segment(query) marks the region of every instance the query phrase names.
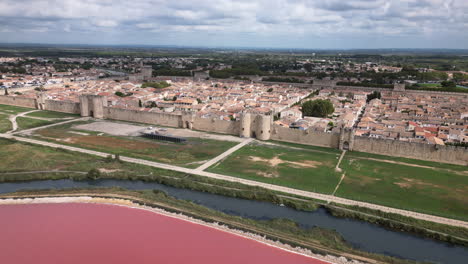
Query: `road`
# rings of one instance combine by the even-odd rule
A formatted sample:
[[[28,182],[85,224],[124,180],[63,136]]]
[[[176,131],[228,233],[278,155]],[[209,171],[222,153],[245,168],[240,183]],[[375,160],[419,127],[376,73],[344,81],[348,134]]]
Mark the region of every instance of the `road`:
[[[195,169],[198,171],[202,171],[210,167],[216,163],[220,161],[233,153],[243,147],[252,142],[254,140],[251,138],[247,138],[249,139],[245,139],[240,143],[214,158],[205,163],[197,168]]]
[[[245,179],[224,175],[204,171],[198,169],[192,169],[166,164],[145,160],[123,156],[119,156],[122,161],[138,164],[195,175],[233,182],[237,182],[245,185],[256,186],[271,190],[320,200],[328,202],[332,202],[340,204],[364,207],[389,213],[393,213],[418,219],[454,226],[468,228],[468,222],[420,213],[394,208],[342,198],[329,195],[294,189],[286,187],[265,183]],[[9,138],[28,143],[56,148],[60,148],[76,152],[84,153],[102,157],[106,157],[111,154],[75,147],[48,142],[27,138],[18,137],[10,134],[0,134],[0,137]]]

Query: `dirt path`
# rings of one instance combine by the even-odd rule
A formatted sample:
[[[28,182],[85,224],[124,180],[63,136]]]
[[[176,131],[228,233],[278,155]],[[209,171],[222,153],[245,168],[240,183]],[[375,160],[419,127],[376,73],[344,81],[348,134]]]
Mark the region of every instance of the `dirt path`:
[[[339,166],[340,165],[342,160],[346,153],[346,150],[343,150],[342,154],[341,154],[339,159],[335,168],[335,171],[339,172],[343,171],[341,170],[343,169],[339,168]]]
[[[419,219],[443,224],[468,228],[468,222],[431,215],[400,209],[364,202],[357,201],[338,197],[331,195],[317,193],[306,191],[270,184],[235,177],[182,167],[166,164],[145,160],[121,156],[122,161],[144,165],[169,170],[190,174],[213,178],[232,182],[236,182],[252,186],[258,186],[267,189],[320,200],[327,202],[332,202],[340,204],[364,207],[385,212],[398,214]],[[0,134],[1,137],[13,139],[23,142],[27,142],[33,144],[65,149],[72,151],[89,154],[105,158],[111,154],[81,148],[68,146],[54,143],[37,140],[33,139],[14,136],[10,134]],[[44,127],[36,128],[37,130]]]
[[[12,130],[5,132],[8,133],[12,133],[18,129],[18,125],[16,119],[18,118],[16,117],[21,117],[27,114],[39,111],[41,110],[34,110],[25,112],[15,115],[11,115],[9,118],[9,120],[12,124]]]
[[[233,153],[239,149],[252,142],[254,140],[251,138],[247,138],[249,139],[244,139],[242,143],[238,144],[221,154],[207,162],[195,169],[198,171],[203,171],[211,166],[225,158]]]

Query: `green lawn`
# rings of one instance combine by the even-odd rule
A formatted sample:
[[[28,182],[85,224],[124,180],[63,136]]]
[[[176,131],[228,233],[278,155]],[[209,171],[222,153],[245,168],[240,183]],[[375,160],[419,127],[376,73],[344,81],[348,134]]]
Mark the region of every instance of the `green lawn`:
[[[355,200],[359,200],[399,208],[464,220],[468,220],[468,168],[460,166],[445,164],[434,169],[408,166],[400,164],[394,164],[372,160],[361,159],[352,152],[347,153],[340,166],[347,173],[336,194],[338,196]]]
[[[73,129],[72,126],[87,122],[73,122],[73,123],[56,126],[36,131],[33,136],[57,142],[63,144],[75,146],[115,154],[165,163],[177,165],[191,168],[195,168],[199,166],[204,162],[213,158],[239,143],[235,142],[195,138],[187,138],[187,142],[177,143],[154,140],[138,137],[113,136],[97,132]]]
[[[12,129],[12,125],[8,118],[9,117],[8,115],[0,114],[0,133],[4,133]]]
[[[440,83],[418,83],[418,85],[422,87],[433,88],[437,88],[441,87]]]
[[[23,130],[38,127],[56,123],[59,122],[63,121],[62,120],[58,120],[50,121],[36,119],[24,117],[19,116],[21,117],[17,117],[16,120],[18,124],[18,130]]]
[[[5,105],[0,104],[0,113],[5,114],[16,114],[20,113],[34,110],[35,109],[29,108],[27,108],[15,106]]]
[[[309,191],[325,193],[332,193],[339,180],[342,173],[335,172],[334,168],[338,159],[338,153],[334,153],[319,152],[307,147],[301,150],[295,149],[285,146],[280,146],[260,145],[254,142],[254,144],[246,146],[232,154],[224,160],[208,169],[212,172],[250,179]]]
[[[0,177],[2,177],[1,172],[18,172],[41,171],[53,170],[66,171],[81,171],[86,172],[92,169],[100,169],[104,173],[111,175],[147,175],[151,174],[156,175],[161,174],[169,176],[183,176],[183,174],[131,163],[110,162],[103,158],[97,157],[90,155],[42,146],[27,144],[6,139],[0,138],[0,173]],[[27,177],[33,179],[41,175],[28,174],[26,175],[21,174],[16,176],[19,179]]]
[[[40,112],[35,112],[27,114],[26,116],[36,117],[47,118],[68,118],[73,117],[75,118],[80,116],[77,114],[72,114],[59,112],[47,111],[38,111]]]
[[[460,165],[454,165],[450,164],[431,161],[417,160],[408,158],[388,156],[384,155],[373,154],[369,153],[352,151],[353,152],[347,152],[346,155],[347,158],[367,158],[392,161],[417,165],[433,167],[442,169],[446,169],[460,171],[464,171],[468,170],[466,166]]]

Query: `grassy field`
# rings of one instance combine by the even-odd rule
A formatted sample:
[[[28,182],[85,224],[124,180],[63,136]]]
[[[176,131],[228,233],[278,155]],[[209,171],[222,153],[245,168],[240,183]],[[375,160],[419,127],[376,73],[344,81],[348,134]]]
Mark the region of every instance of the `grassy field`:
[[[73,114],[57,112],[49,111],[38,111],[40,112],[35,112],[27,114],[26,116],[36,117],[47,118],[66,118],[75,117],[79,117],[79,115],[77,114]]]
[[[21,117],[17,117],[16,120],[18,124],[18,130],[30,129],[31,128],[43,126],[56,123],[59,122],[63,121],[61,120],[48,121],[46,120],[35,119],[19,116]]]
[[[18,114],[20,113],[30,111],[35,109],[29,108],[20,107],[16,106],[4,105],[0,104],[0,113],[11,115],[12,114]]]
[[[163,175],[176,174],[181,173],[167,171],[145,166],[130,163],[110,162],[106,159],[85,154],[72,152],[61,149],[57,149],[41,146],[26,144],[6,139],[0,138],[0,168],[0,172],[7,172],[52,171],[76,171],[87,172],[92,169],[98,169],[107,174],[116,176],[121,175],[143,175],[154,174],[164,172]],[[17,178],[26,177],[23,175],[18,175]]]
[[[468,221],[468,169],[462,170],[463,166],[453,166],[446,164],[442,167],[426,168],[416,164],[417,167],[374,160],[363,159],[354,153],[345,155],[340,167],[346,172],[346,176],[335,195],[355,200],[360,200],[400,208],[465,220]]]
[[[71,127],[85,122],[75,122],[72,123],[44,129],[37,131],[34,136],[68,145],[76,146],[114,154],[138,158],[193,168],[200,166],[205,161],[211,159],[239,143],[234,142],[195,138],[187,138],[187,142],[177,143],[147,139],[139,137],[114,136],[90,131],[79,130],[75,130]]]
[[[8,115],[0,114],[0,133],[4,133],[12,129],[12,125],[10,121],[8,119]]]
[[[279,146],[261,145],[253,144],[242,148],[231,155],[220,163],[216,164],[208,170],[212,172],[230,175],[294,188],[310,191],[325,193],[331,193],[339,181],[341,174],[333,171],[338,159],[338,154],[334,152],[322,152],[322,148],[314,149],[310,147],[300,150],[285,146]]]
[[[336,196],[431,214],[464,220],[468,220],[468,167],[462,166],[357,152],[347,152],[340,166],[342,173],[335,172],[334,168],[337,162],[337,158],[340,152],[336,150],[297,144],[274,142],[277,146],[267,145],[249,145],[237,151],[224,160],[208,169],[212,172],[245,178],[309,191],[331,194],[334,190],[342,174],[346,175],[335,194]]]

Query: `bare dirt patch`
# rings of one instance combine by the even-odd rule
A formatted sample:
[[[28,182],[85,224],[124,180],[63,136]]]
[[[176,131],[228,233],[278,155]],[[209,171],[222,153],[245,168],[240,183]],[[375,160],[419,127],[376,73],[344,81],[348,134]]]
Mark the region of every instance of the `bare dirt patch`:
[[[269,178],[275,178],[279,177],[277,173],[270,173],[258,171],[257,170],[256,174],[262,177]]]
[[[271,159],[267,159],[255,156],[249,156],[249,160],[256,162],[261,162],[268,163],[271,167],[276,167],[281,164],[287,164],[292,166],[290,167],[299,168],[315,168],[319,165],[323,164],[320,162],[310,160],[294,161],[288,161],[280,159],[279,156],[276,156]]]
[[[99,172],[108,174],[111,173],[117,172],[119,171],[123,171],[120,169],[111,169],[99,168],[99,170],[98,168]]]
[[[428,187],[441,188],[445,188],[442,186],[425,182],[420,180],[407,178],[403,178],[404,181],[400,182],[396,182],[395,184],[403,188],[420,187]]]

